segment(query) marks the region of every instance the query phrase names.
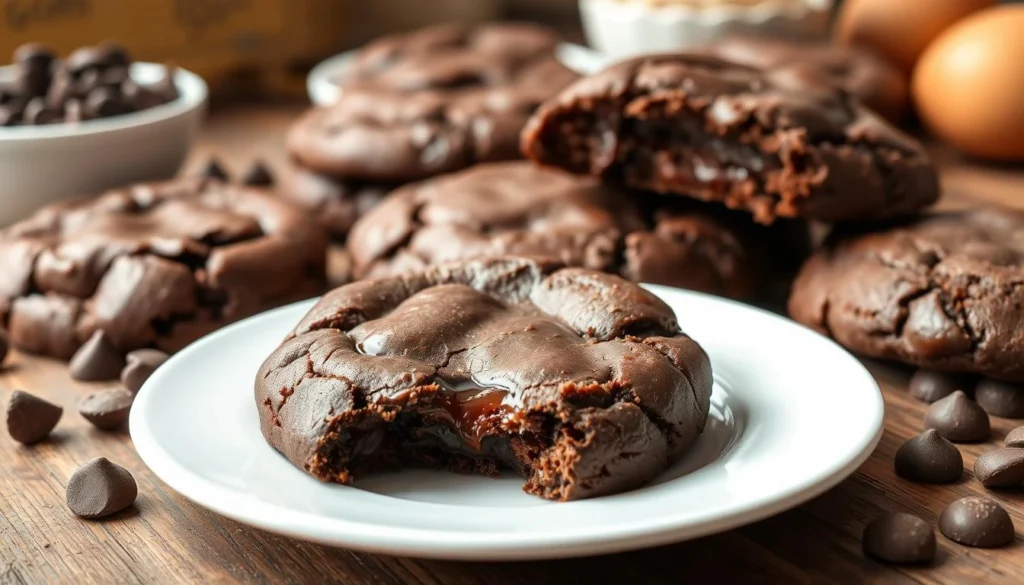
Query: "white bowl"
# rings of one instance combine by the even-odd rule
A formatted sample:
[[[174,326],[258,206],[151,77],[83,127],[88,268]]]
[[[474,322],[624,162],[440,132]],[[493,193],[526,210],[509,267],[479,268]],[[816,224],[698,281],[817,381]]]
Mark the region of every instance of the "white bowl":
[[[583,28],[590,44],[598,50],[611,56],[618,58],[653,52],[666,52],[701,46],[725,36],[743,34],[754,34],[806,39],[821,39],[827,35],[831,0],[764,0],[754,5],[720,4],[704,7],[676,4],[655,6],[641,0],[579,0]]]
[[[0,227],[22,219],[43,205],[67,198],[96,193],[130,183],[170,178],[178,171],[185,159],[204,115],[208,91],[206,84],[198,75],[179,69],[174,78],[181,96],[172,102],[131,114],[70,124],[0,127]],[[163,65],[151,63],[134,63],[129,74],[137,82],[149,84],[160,80],[166,70]],[[9,79],[13,68],[0,66],[0,80]]]

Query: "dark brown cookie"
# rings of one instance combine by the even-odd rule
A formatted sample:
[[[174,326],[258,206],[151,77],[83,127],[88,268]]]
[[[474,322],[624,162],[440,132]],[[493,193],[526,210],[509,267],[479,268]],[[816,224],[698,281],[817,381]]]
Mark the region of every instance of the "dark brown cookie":
[[[938,196],[938,177],[922,146],[887,123],[841,91],[830,88],[796,88],[776,82],[765,72],[710,57],[693,55],[661,55],[627,60],[574,84],[539,109],[522,134],[523,152],[535,161],[634,187],[725,203],[729,208],[750,210],[759,222],[769,223],[777,217],[799,217],[827,221],[887,218],[909,214],[934,202]]]
[[[895,360],[936,370],[974,373],[1005,380],[1024,381],[1024,343],[1018,331],[1024,315],[1024,258],[1024,213],[995,206],[980,206],[969,210],[927,213],[907,223],[887,226],[852,226],[835,231],[823,248],[807,261],[795,282],[788,306],[792,318],[832,337],[851,350],[868,356]]]
[[[546,256],[571,265],[621,274],[631,280],[678,286],[734,297],[748,297],[764,290],[790,257],[799,258],[799,227],[784,222],[772,227],[757,226],[746,216],[694,202],[677,203],[656,195],[635,193],[555,170],[536,167],[524,161],[480,165],[461,172],[399,188],[357,222],[347,241],[356,277],[381,276],[449,261],[508,254]]]
[[[646,483],[685,453],[703,430],[709,411],[712,380],[709,358],[694,341],[682,333],[671,309],[651,293],[619,277],[538,259],[507,257],[446,265],[400,276],[352,283],[326,294],[260,368],[255,391],[263,432],[269,442],[297,466],[324,481],[347,482],[377,468],[423,466],[490,474],[502,469],[514,469],[527,478],[526,491],[553,500],[571,500],[628,490]]]
[[[437,33],[422,32],[386,39],[364,50],[350,75],[345,80],[341,96],[333,106],[311,110],[294,125],[288,136],[288,149],[298,165],[329,176],[362,183],[396,183],[417,180],[465,168],[476,163],[520,158],[517,136],[538,105],[578,78],[554,58],[555,34],[532,25],[509,24],[462,30],[446,27]]]
[[[732,62],[762,69],[777,83],[791,85],[796,88],[825,84],[841,89],[892,122],[898,123],[906,111],[908,99],[908,83],[903,74],[888,62],[867,50],[859,47],[845,47],[828,43],[817,43],[753,36],[733,36],[720,40],[706,49],[707,53]]]
[[[338,179],[299,167],[292,167],[283,175],[278,191],[280,195],[308,210],[313,217],[326,228],[333,238],[343,240],[357,219],[379,203],[392,187],[388,185],[365,183]]]
[[[269,191],[201,178],[188,178],[161,183],[136,185],[92,198],[53,205],[0,232],[0,315],[9,325],[12,344],[27,351],[68,359],[96,330],[103,330],[111,344],[122,353],[149,346],[170,352],[227,323],[274,306],[319,294],[323,290],[326,237],[321,228],[300,210],[284,202]]]

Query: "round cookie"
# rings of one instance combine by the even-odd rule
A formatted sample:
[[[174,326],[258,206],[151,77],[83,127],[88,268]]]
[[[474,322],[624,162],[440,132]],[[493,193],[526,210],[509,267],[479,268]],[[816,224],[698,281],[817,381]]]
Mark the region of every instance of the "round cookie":
[[[1024,343],[1018,330],[1024,316],[1024,213],[995,206],[983,206],[968,210],[929,213],[898,225],[837,229],[823,247],[806,262],[794,283],[788,309],[794,319],[830,336],[854,352],[943,371],[972,373],[1005,380],[1024,381]]]
[[[326,234],[304,211],[280,200],[271,190],[196,177],[132,186],[90,198],[46,207],[27,219],[0,232],[0,316],[7,325],[12,343],[20,349],[66,359],[97,331],[102,330],[120,353],[150,346],[172,352],[222,325],[263,310],[319,294],[324,289]]]
[[[788,256],[799,256],[799,227],[782,223],[773,227],[756,226],[748,217],[696,203],[687,205],[666,198],[627,191],[521,161],[489,164],[399,188],[355,224],[347,241],[356,277],[377,277],[456,260],[512,254],[551,257],[570,265],[617,273],[632,280],[677,286],[734,297],[748,297],[762,291]]]
[[[908,82],[900,71],[880,57],[861,47],[845,47],[824,43],[815,43],[751,36],[732,36],[721,40],[707,48],[707,52],[726,60],[766,70],[775,82],[790,83],[796,86],[825,83],[841,89],[890,121],[897,124],[902,118],[908,105]]]
[[[527,25],[487,25],[478,29],[442,28],[386,38],[361,51],[350,74],[343,80],[343,90],[335,105],[310,110],[293,125],[287,137],[288,150],[297,165],[324,175],[362,183],[401,183],[459,170],[480,162],[520,159],[518,135],[537,106],[579,77],[556,60],[553,52],[558,38],[548,29]]]
[[[416,466],[489,474],[511,468],[526,478],[525,491],[552,500],[573,500],[625,491],[649,481],[688,451],[706,426],[713,380],[709,359],[699,345],[681,331],[673,311],[653,294],[620,277],[537,259],[506,257],[445,265],[394,277],[356,282],[328,293],[300,322],[282,345],[266,359],[255,379],[255,395],[263,436],[295,465],[321,480],[347,483],[377,469]]]
[[[933,203],[939,195],[937,174],[922,145],[890,125],[842,91],[824,85],[799,87],[777,81],[767,72],[704,55],[650,55],[624,61],[577,82],[541,106],[522,133],[522,150],[533,161],[632,187],[694,198],[752,212],[758,222],[770,223],[778,217],[796,217],[831,222],[890,218],[907,215]]]
[[[291,166],[281,179],[279,194],[309,211],[313,218],[326,228],[333,238],[343,240],[356,220],[380,202],[384,196],[393,187],[383,185],[365,184],[337,179],[299,167]]]

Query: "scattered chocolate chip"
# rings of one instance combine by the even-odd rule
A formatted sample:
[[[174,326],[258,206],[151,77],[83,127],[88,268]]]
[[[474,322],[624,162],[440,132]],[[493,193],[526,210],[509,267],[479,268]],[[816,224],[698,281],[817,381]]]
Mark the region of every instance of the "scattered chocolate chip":
[[[975,476],[985,487],[992,488],[1020,486],[1024,481],[1024,449],[1016,448],[1004,448],[987,452],[978,457],[975,462],[974,469]]]
[[[127,422],[135,394],[125,389],[118,388],[91,393],[81,400],[78,407],[79,412],[82,416],[96,427],[106,430],[113,430],[121,427]]]
[[[73,513],[84,518],[99,518],[113,514],[127,508],[135,501],[138,491],[137,485],[131,473],[124,468],[109,461],[103,456],[90,461],[75,471],[68,481],[66,493],[66,503]]]
[[[10,346],[9,337],[6,331],[0,328],[0,367],[5,362],[9,352]]]
[[[931,561],[935,557],[936,541],[933,529],[927,522],[915,515],[899,512],[889,512],[868,524],[862,536],[863,551],[869,556],[890,563],[922,563]]]
[[[258,186],[272,186],[275,182],[272,174],[267,167],[262,161],[255,161],[244,175],[241,181],[243,185]]]
[[[72,378],[81,381],[99,381],[117,379],[125,364],[124,357],[110,341],[104,331],[98,329],[73,356],[69,363],[69,370]]]
[[[997,547],[1007,545],[1015,539],[1014,526],[1008,512],[997,503],[984,497],[970,496],[953,501],[943,512],[938,523],[940,532],[948,538],[963,545],[974,547]]]
[[[988,416],[982,408],[968,398],[960,389],[952,394],[933,403],[928,409],[923,421],[925,427],[937,430],[939,434],[953,442],[977,442],[986,440],[990,433],[990,424]]]
[[[224,181],[230,181],[230,177],[227,173],[215,158],[211,158],[201,170],[199,175],[204,178],[213,179]]]
[[[934,429],[928,429],[905,443],[896,451],[894,462],[896,474],[911,481],[919,483],[938,484],[954,482],[961,478],[963,471],[963,461],[961,453],[951,442],[943,437]]]
[[[992,415],[1008,418],[1024,418],[1024,388],[1019,384],[985,378],[979,381],[975,390],[975,400],[985,411]]]
[[[49,435],[61,417],[63,411],[61,407],[26,392],[17,390],[12,393],[7,409],[6,418],[7,428],[10,435],[14,440],[27,445],[35,443]]]
[[[127,364],[121,373],[121,383],[133,394],[138,392],[154,371],[168,359],[168,355],[161,351],[153,349],[144,349],[131,352],[126,357]]]
[[[963,389],[955,377],[949,374],[925,369],[918,369],[911,377],[909,383],[909,389],[912,396],[921,401],[928,403],[932,403],[949,395],[958,389]]]
[[[1004,440],[1004,446],[1012,448],[1024,448],[1024,426],[1020,426],[1015,428],[1008,432]]]

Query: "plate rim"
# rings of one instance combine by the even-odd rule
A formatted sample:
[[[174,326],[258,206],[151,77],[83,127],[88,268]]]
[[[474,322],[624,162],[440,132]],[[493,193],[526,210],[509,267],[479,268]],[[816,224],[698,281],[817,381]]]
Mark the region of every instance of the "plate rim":
[[[130,433],[139,457],[159,479],[187,499],[204,508],[247,525],[298,539],[373,553],[451,560],[501,561],[567,558],[642,549],[707,536],[759,521],[795,507],[828,491],[856,471],[873,453],[884,431],[884,402],[877,382],[860,361],[833,341],[806,327],[774,313],[735,301],[698,292],[644,284],[657,293],[662,290],[675,294],[691,295],[732,306],[731,310],[752,311],[817,337],[817,341],[842,353],[874,389],[874,421],[865,422],[865,437],[871,424],[873,431],[858,451],[839,466],[821,466],[825,471],[766,502],[748,501],[720,516],[682,524],[635,528],[621,527],[615,532],[582,533],[567,542],[563,533],[558,533],[548,541],[538,541],[535,533],[520,534],[506,533],[497,539],[489,535],[469,535],[428,529],[377,525],[333,517],[326,526],[324,517],[311,512],[289,509],[268,501],[251,501],[239,498],[241,492],[206,478],[188,468],[163,448],[145,423],[144,416],[154,388],[172,368],[159,369],[139,392],[130,416]],[[271,310],[237,322],[208,335],[171,357],[168,365],[204,348],[236,330],[273,315],[313,305],[315,298]]]

